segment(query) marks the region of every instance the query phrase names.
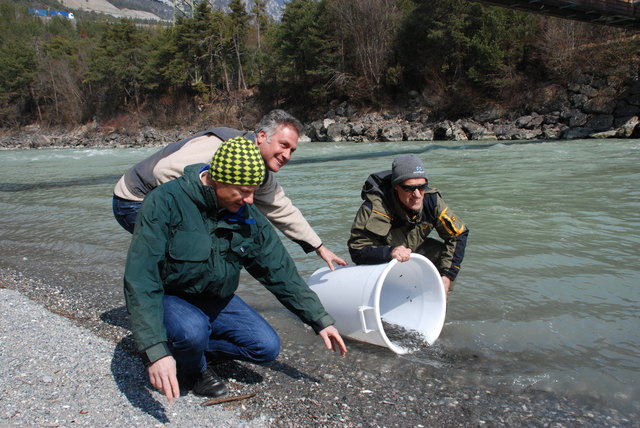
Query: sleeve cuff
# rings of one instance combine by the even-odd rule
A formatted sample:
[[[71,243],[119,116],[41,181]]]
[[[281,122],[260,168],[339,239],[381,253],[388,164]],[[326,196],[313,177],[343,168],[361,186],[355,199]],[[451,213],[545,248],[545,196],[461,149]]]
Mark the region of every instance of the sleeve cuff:
[[[329,326],[335,324],[335,321],[331,315],[327,314],[310,324],[311,328],[312,327],[316,334],[319,334],[320,331]]]
[[[167,342],[160,342],[142,351],[141,355],[144,365],[148,366],[160,359],[172,354]]]

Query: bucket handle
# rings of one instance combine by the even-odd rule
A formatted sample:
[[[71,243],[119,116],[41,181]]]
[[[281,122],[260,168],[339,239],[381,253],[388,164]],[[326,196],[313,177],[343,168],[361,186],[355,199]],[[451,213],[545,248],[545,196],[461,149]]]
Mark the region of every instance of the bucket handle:
[[[376,330],[372,329],[367,328],[364,312],[368,310],[374,310],[374,307],[368,306],[359,306],[358,309],[359,314],[361,323],[361,327],[362,331],[366,334],[374,331]]]

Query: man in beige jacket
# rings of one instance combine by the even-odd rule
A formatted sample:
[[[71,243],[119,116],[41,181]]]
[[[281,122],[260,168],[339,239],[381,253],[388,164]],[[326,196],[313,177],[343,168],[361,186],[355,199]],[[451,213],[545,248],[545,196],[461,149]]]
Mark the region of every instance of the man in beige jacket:
[[[347,263],[325,246],[299,210],[286,195],[274,176],[290,159],[297,147],[299,135],[303,133],[303,126],[296,118],[282,110],[273,110],[263,117],[253,133],[224,127],[214,128],[168,145],[154,154],[131,167],[120,179],[114,188],[113,205],[114,216],[122,227],[132,233],[137,215],[145,195],[159,185],[183,175],[184,167],[191,164],[208,162],[223,141],[239,136],[252,140],[257,144],[264,160],[267,171],[265,179],[254,195],[254,204],[284,235],[301,246],[305,253],[315,251],[333,271],[333,264],[346,265]]]

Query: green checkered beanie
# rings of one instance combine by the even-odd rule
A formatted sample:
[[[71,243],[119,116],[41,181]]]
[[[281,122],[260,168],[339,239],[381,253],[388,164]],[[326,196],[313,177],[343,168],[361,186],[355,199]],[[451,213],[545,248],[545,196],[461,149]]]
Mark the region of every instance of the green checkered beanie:
[[[210,175],[213,180],[224,183],[236,185],[261,185],[265,175],[265,169],[264,162],[259,149],[254,142],[242,137],[236,137],[223,142],[213,156],[210,167]]]

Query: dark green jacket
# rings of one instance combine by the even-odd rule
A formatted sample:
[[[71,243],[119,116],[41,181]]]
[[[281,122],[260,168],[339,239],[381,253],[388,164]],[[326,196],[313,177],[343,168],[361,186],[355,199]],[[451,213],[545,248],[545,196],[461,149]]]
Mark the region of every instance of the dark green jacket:
[[[197,297],[203,299],[216,299],[231,296],[238,288],[240,271],[243,267],[276,296],[281,303],[317,332],[334,323],[333,319],[324,309],[317,296],[299,275],[294,263],[270,223],[252,204],[235,215],[218,208],[213,187],[202,185],[199,176],[200,164],[185,168],[185,175],[160,186],[146,196],[137,220],[127,259],[124,278],[124,291],[130,318],[130,325],[139,350],[145,352],[150,363],[169,354],[166,331],[163,322],[163,294]]]
[[[371,174],[364,184],[361,196],[364,201],[354,219],[348,245],[352,260],[357,264],[376,264],[385,263],[391,260],[391,252],[394,247],[402,245],[416,252],[422,253],[422,246],[429,243],[428,236],[434,229],[442,240],[443,250],[439,252],[438,260],[432,260],[440,273],[454,280],[460,270],[468,235],[468,230],[460,218],[456,216],[443,200],[436,188],[427,188],[421,210],[411,214],[402,208],[391,185],[391,170]]]

